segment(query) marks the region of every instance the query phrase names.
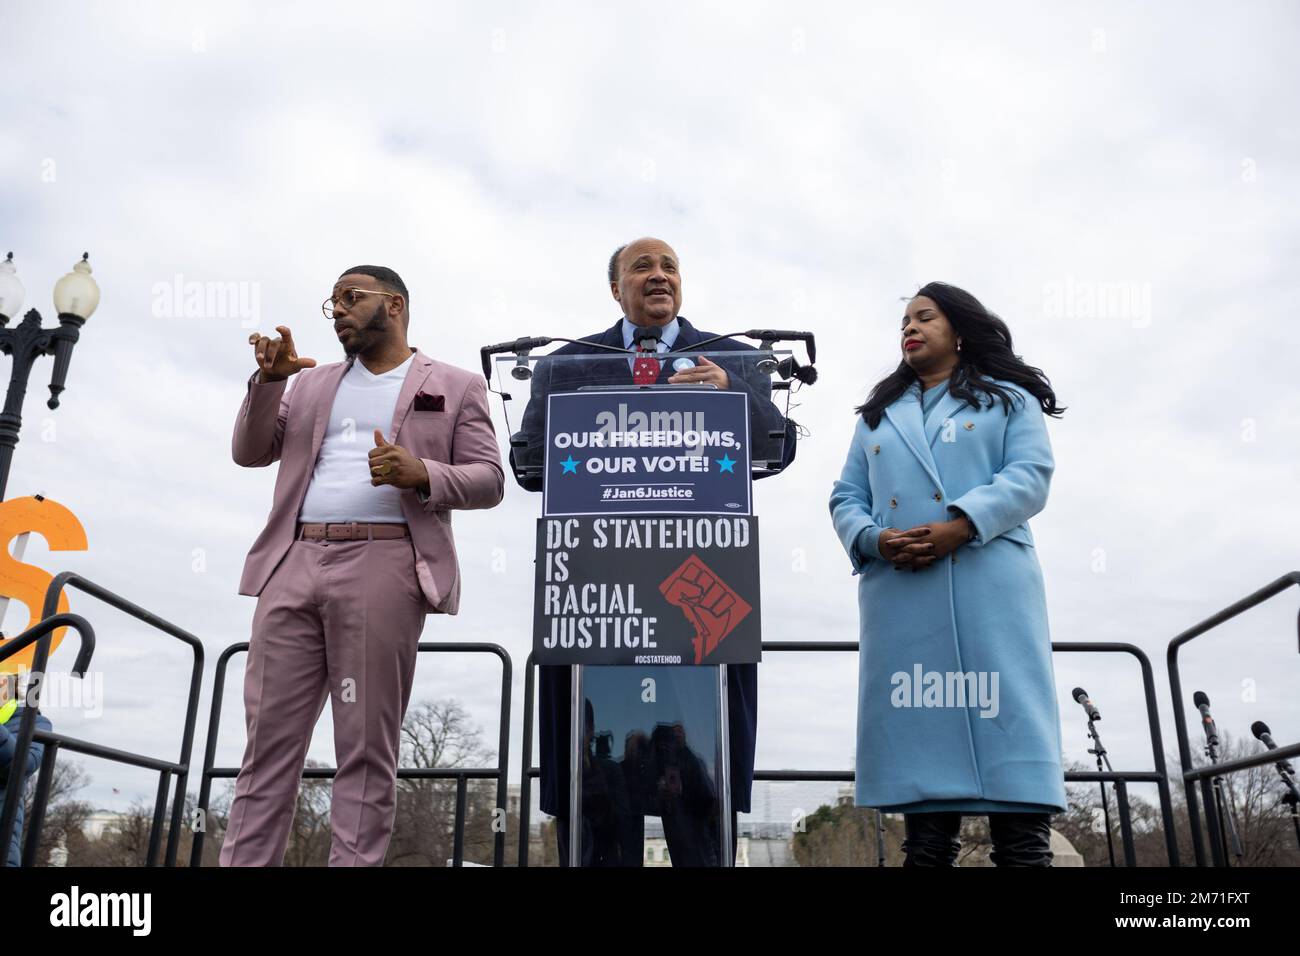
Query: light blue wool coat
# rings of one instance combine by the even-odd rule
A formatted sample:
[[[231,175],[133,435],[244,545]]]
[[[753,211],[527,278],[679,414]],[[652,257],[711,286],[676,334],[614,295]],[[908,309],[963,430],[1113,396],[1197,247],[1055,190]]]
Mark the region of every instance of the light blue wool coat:
[[[1035,398],[1011,382],[997,381],[1015,396],[1009,416],[1000,400],[978,409],[950,395],[945,382],[923,393],[918,383],[888,407],[874,430],[859,417],[844,468],[829,500],[833,523],[859,579],[860,639],[856,803],[892,812],[1053,812],[1065,809],[1059,721],[1043,580],[1027,521],[1045,507],[1054,461],[1041,407]],[[897,570],[876,550],[879,531],[953,519],[958,508],[974,522],[978,537],[921,571]]]

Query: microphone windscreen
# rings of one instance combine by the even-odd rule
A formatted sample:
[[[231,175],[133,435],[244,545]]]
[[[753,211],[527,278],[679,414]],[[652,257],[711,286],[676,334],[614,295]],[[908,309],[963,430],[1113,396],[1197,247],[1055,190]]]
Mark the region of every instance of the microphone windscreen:
[[[1209,700],[1207,695],[1202,691],[1198,691],[1194,693],[1193,699],[1195,707],[1209,706]]]
[[[1072,692],[1072,697],[1077,703],[1081,703],[1088,696],[1084,690],[1080,687],[1075,687]]]
[[[1263,739],[1263,736],[1271,734],[1269,727],[1262,721],[1255,721],[1251,726],[1251,733],[1258,739]]]

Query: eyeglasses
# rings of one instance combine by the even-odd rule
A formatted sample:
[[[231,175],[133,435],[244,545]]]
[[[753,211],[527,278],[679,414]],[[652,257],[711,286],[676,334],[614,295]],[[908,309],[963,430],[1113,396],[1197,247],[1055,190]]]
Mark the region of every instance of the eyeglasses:
[[[396,294],[356,288],[348,288],[343,290],[327,299],[322,303],[322,310],[325,316],[331,319],[335,318],[335,309],[340,303],[349,310],[355,306],[359,294],[373,294],[391,296]]]

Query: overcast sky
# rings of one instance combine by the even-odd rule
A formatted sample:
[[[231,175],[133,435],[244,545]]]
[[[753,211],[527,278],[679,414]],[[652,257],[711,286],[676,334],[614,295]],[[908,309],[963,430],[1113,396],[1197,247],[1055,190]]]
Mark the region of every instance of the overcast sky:
[[[241,565],[270,508],[274,469],[241,469],[230,461],[230,432],[251,366],[248,332],[289,324],[303,353],[325,363],[342,355],[319,304],[342,269],[366,261],[397,268],[412,290],[411,342],[435,358],[476,369],[479,346],[525,334],[580,335],[607,328],[620,315],[603,279],[610,249],[641,234],[664,237],[681,255],[685,317],[715,333],[763,325],[814,331],[822,379],[798,395],[794,416],[808,431],[789,473],[754,487],[763,543],[763,627],[766,640],[856,640],[856,585],[826,509],[854,427],[852,408],[896,362],[903,299],[932,278],[967,287],[1010,324],[1018,354],[1047,373],[1067,414],[1048,423],[1057,466],[1047,510],[1032,520],[1055,640],[1133,642],[1153,660],[1167,751],[1175,745],[1163,650],[1172,635],[1300,565],[1299,445],[1300,73],[1294,59],[1300,15],[1293,4],[660,4],[623,10],[580,4],[4,3],[0,14],[0,256],[12,248],[32,306],[54,322],[49,289],[87,249],[104,297],[75,351],[62,408],[47,411],[48,358],[33,371],[8,496],[44,494],[76,512],[90,538],[88,552],[52,554],[34,535],[25,559],[52,572],[71,568],[199,634],[208,653],[191,787],[196,790],[216,656],[247,636],[255,601],[235,594]],[[510,772],[517,777],[524,665],[530,644],[533,526],[541,501],[509,482],[502,506],[453,518],[463,576],[462,613],[428,619],[424,640],[499,642],[515,660]],[[103,716],[51,709],[57,729],[129,750],[176,755],[189,662],[181,648],[76,592],[72,605],[97,625]],[[1183,687],[1209,693],[1221,728],[1240,735],[1262,718],[1281,742],[1300,739],[1295,589],[1190,646]],[[761,668],[758,762],[761,768],[846,769],[853,756],[857,659],[771,655]],[[1136,665],[1121,656],[1056,655],[1066,758],[1090,763],[1081,712],[1067,694],[1082,683],[1103,711],[1101,728],[1116,768],[1152,767]],[[495,746],[498,672],[490,659],[422,658],[413,699],[461,699]],[[154,794],[156,777],[88,759],[90,801],[116,809]],[[239,284],[246,302],[189,312],[164,292],[177,283]],[[228,681],[218,762],[237,764],[243,745],[240,657]],[[309,753],[334,763],[328,712]],[[66,670],[74,653],[70,639],[51,664]],[[506,420],[495,396],[493,416],[504,449]],[[26,619],[15,604],[4,629],[20,631]]]

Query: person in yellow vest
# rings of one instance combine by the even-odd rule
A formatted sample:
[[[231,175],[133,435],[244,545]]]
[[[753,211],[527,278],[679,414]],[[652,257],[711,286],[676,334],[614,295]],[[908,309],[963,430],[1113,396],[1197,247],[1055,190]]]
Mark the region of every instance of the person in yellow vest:
[[[18,675],[14,673],[0,673],[0,806],[11,774],[24,709],[20,704],[19,684]],[[5,866],[20,867],[24,807],[20,796],[10,845],[4,849],[6,857]],[[22,774],[23,786],[27,778],[35,774],[41,763],[45,744],[33,739],[27,754],[26,766]],[[45,716],[38,713],[36,717],[36,729],[47,731],[52,731],[52,724]]]

